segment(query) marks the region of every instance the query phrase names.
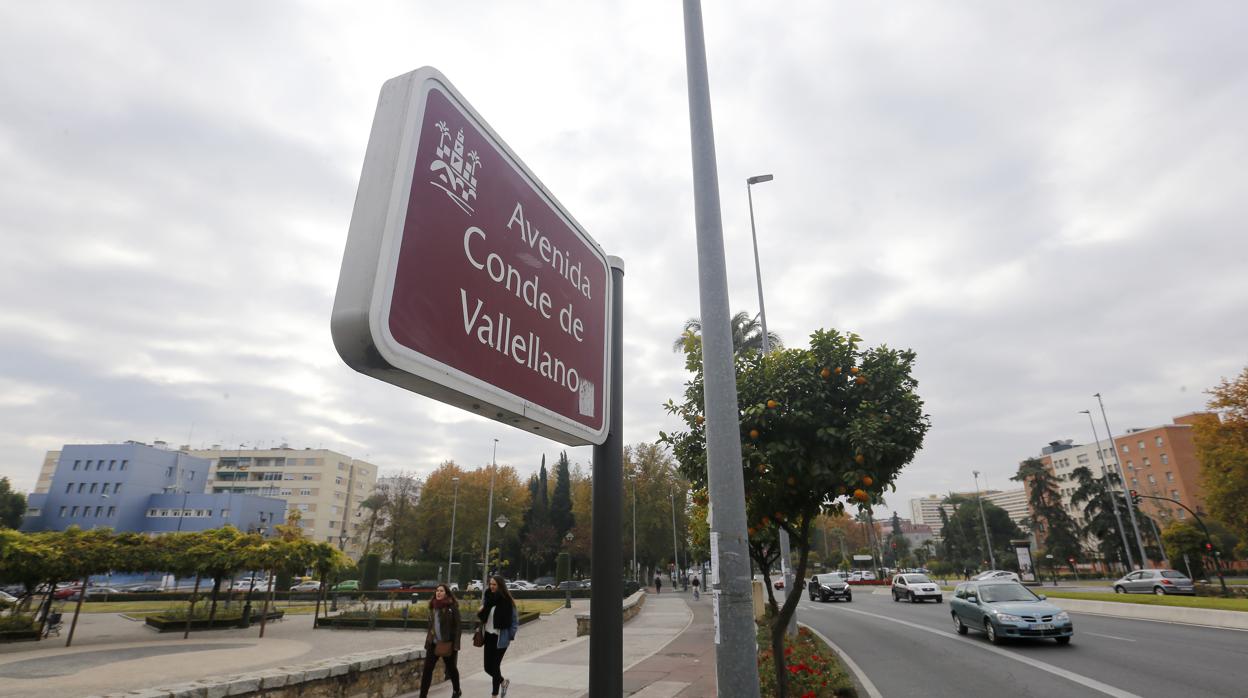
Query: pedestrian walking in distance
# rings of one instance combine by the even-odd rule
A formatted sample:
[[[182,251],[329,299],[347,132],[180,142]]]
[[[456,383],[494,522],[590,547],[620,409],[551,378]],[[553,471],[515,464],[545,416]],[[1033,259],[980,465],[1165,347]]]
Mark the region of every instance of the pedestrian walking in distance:
[[[501,661],[510,642],[515,639],[518,629],[518,614],[514,600],[508,591],[504,579],[500,576],[489,577],[488,589],[484,592],[481,607],[478,612],[478,618],[481,622],[484,644],[484,670],[492,679],[492,696],[506,696],[510,681],[504,678],[501,671]]]
[[[460,647],[461,618],[457,600],[446,584],[438,584],[429,603],[429,624],[424,645],[425,654],[420,691],[420,698],[427,698],[435,666],[439,658],[443,659],[445,674],[450,679],[453,689],[452,698],[457,698],[461,696],[459,673],[457,669],[457,657]]]
[[[698,601],[699,597],[700,583],[698,576],[693,576],[691,583],[692,587],[693,594],[693,598]]]

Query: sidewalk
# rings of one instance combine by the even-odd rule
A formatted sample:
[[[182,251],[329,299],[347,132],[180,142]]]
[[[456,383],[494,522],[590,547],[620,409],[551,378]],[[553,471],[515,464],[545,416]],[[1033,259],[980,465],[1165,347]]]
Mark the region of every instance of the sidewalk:
[[[705,595],[696,603],[688,592],[649,594],[641,612],[623,627],[623,694],[640,698],[684,698],[711,697],[716,695],[712,612],[709,598]],[[589,672],[589,636],[584,636],[552,648],[513,659],[509,650],[502,663],[503,675],[511,681],[508,698],[580,697],[587,695]],[[467,696],[488,696],[491,689],[490,677],[480,670],[471,674],[461,668],[461,688]],[[430,698],[449,698],[452,689],[448,681],[431,688]],[[525,633],[522,628],[515,642],[525,643]],[[410,693],[402,698],[415,698],[419,693]]]

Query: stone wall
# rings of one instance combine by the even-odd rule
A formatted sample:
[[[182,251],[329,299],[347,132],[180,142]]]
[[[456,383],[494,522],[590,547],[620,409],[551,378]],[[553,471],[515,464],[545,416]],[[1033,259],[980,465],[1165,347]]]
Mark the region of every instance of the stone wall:
[[[639,590],[627,598],[623,602],[623,621],[626,622],[635,616],[641,610],[644,605],[647,593],[643,590]],[[591,630],[590,614],[586,612],[576,614],[578,637],[590,634]]]
[[[400,694],[419,690],[425,652],[423,648],[405,650],[389,649],[338,657],[304,665],[278,668],[231,676],[211,677],[188,683],[107,695],[102,698],[224,698],[236,696],[243,698],[390,698]],[[431,684],[443,681],[443,662],[437,662]]]

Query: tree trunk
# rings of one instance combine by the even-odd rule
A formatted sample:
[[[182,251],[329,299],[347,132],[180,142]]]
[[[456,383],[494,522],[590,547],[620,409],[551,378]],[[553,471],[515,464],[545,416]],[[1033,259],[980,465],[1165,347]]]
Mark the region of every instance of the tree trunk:
[[[49,613],[50,613],[54,594],[56,589],[56,580],[49,580],[48,585],[48,591],[45,596],[45,600],[41,603],[40,616],[40,621],[39,638],[42,639],[45,633]]]
[[[267,616],[275,585],[276,579],[275,572],[271,570],[265,571],[267,588],[264,598],[264,603],[262,609],[259,637],[263,639],[265,630]],[[267,582],[272,579],[272,583]]]
[[[201,575],[198,571],[196,574],[194,587],[189,607],[187,620],[184,632],[184,639],[188,639],[195,607],[196,600],[201,579]]]
[[[222,579],[221,575],[215,574],[213,578],[214,581],[211,594],[211,600],[210,611],[208,619],[208,627],[211,628],[216,615],[218,594]]]
[[[784,653],[784,643],[789,622],[795,612],[804,583],[809,553],[809,519],[803,519],[800,535],[790,535],[791,544],[796,543],[799,550],[799,565],[795,573],[794,588],[786,591],[786,600],[779,613],[773,616],[772,623],[770,628],[774,667],[777,678],[777,698],[788,698],[787,683],[788,675]]]
[[[68,647],[71,645],[74,634],[81,609],[85,599],[86,586],[89,575],[84,578],[83,586],[78,595],[73,618],[65,646]]]

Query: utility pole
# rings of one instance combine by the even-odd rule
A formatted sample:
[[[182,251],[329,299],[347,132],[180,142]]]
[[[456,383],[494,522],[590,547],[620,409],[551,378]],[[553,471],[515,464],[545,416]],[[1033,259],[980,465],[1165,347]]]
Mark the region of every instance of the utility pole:
[[[978,481],[979,471],[975,470],[973,473],[976,485],[977,500],[979,505],[985,538],[986,545],[991,565],[991,569],[996,569],[995,554],[993,553],[991,540],[987,523]]]
[[[1135,513],[1135,506],[1128,501],[1127,506],[1130,521],[1138,548],[1141,569],[1148,564],[1148,559],[1140,532]],[[1107,432],[1107,438],[1113,451],[1119,475],[1122,479],[1124,490],[1126,486],[1125,474],[1122,469],[1117,447],[1114,443],[1111,430],[1108,422],[1101,394],[1099,392],[1094,395],[1098,400]]]
[[[710,529],[717,587],[712,594],[712,603],[717,612],[718,624],[715,629],[717,685],[739,698],[759,697],[758,656],[750,574],[736,384],[719,191],[700,0],[683,0],[698,262],[699,293],[703,336],[704,403],[706,407],[707,478],[714,514]],[[618,607],[618,596],[611,601]]]
[[[491,475],[486,524],[485,554],[484,561],[482,583],[482,595],[488,588],[488,582],[490,574],[489,565],[490,543],[491,527],[493,524],[492,510],[495,481],[497,469],[496,458],[498,439],[494,438]]]

